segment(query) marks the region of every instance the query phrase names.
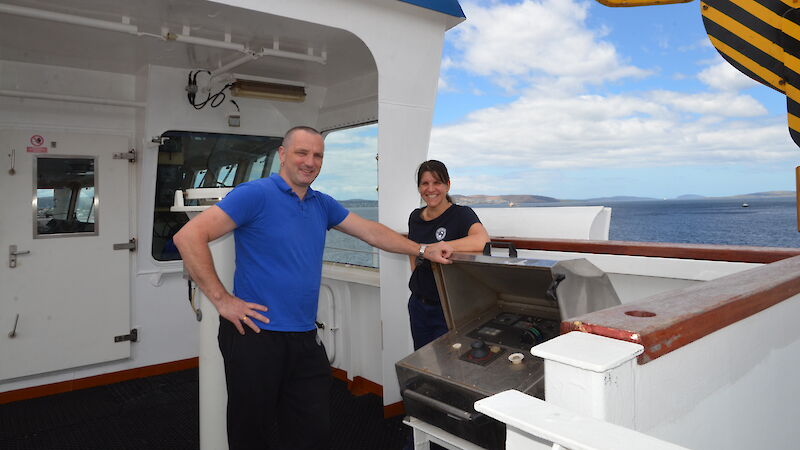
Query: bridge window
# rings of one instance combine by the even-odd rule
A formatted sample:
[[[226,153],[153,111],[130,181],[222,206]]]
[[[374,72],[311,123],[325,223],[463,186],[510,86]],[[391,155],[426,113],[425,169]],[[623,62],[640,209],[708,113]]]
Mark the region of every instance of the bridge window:
[[[279,169],[279,160],[277,152],[283,137],[252,136],[178,131],[170,131],[162,135],[163,143],[159,146],[153,230],[152,253],[154,259],[161,261],[180,260],[180,256],[172,241],[173,235],[189,220],[185,213],[175,213],[168,211],[174,201],[174,191],[191,188],[212,187],[232,187],[244,182],[268,176]]]
[[[377,185],[378,181],[377,166],[377,138],[378,124],[374,124],[328,133],[325,138],[325,154],[323,168],[313,187],[332,196],[343,204],[350,211],[371,220],[378,220]],[[377,249],[355,238],[335,230],[330,230],[327,235],[324,256],[325,261],[343,263],[371,267],[378,267],[378,256]]]

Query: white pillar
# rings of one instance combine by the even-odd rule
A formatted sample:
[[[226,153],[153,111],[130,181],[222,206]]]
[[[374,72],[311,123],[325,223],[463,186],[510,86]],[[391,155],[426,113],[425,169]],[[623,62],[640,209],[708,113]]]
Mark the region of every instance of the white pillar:
[[[432,115],[432,108],[422,108],[391,104],[379,104],[380,121],[378,146],[379,152],[378,174],[379,178],[379,221],[392,229],[406,232],[408,217],[411,211],[420,205],[415,179],[415,172],[419,164],[426,160]],[[409,293],[407,285],[411,273],[408,256],[380,252],[380,287],[383,355],[383,393],[385,406],[401,400],[394,364],[400,359],[408,355],[412,350],[407,304]]]
[[[228,448],[227,437],[227,392],[223,360],[218,344],[219,314],[212,302],[197,288],[202,319],[200,327],[199,375],[200,446],[202,450],[224,450]],[[235,249],[233,233],[229,233],[209,244],[218,277],[228,292],[233,292],[233,284],[235,265]]]
[[[224,450],[228,449],[227,436],[227,391],[223,359],[218,344],[219,314],[214,305],[195,284],[195,305],[201,312],[201,320],[199,328],[199,403],[200,449],[205,450]],[[208,244],[214,265],[220,281],[228,292],[233,292],[233,286],[235,266],[235,247],[234,234],[230,232]],[[195,199],[223,198],[231,189],[200,188],[188,190],[188,198]],[[184,212],[191,218],[209,207],[184,206],[183,192],[176,191],[174,204],[170,211],[177,213]]]

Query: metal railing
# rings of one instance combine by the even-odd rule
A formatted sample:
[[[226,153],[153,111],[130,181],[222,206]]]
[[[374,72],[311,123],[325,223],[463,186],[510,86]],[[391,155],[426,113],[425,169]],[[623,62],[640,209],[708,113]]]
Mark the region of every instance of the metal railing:
[[[368,267],[379,268],[378,250],[372,246],[369,250],[364,250],[331,246],[325,246],[323,260],[329,262],[334,262]]]

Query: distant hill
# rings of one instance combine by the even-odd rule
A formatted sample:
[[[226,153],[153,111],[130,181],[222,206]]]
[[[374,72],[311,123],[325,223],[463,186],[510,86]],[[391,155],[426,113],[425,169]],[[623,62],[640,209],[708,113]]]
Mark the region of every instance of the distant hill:
[[[557,198],[535,195],[463,195],[453,194],[451,196],[455,203],[465,205],[488,204],[511,204],[534,203],[539,203],[560,202]]]
[[[795,197],[795,191],[765,191],[767,192],[762,192],[743,194],[728,196],[722,196],[714,197],[691,194],[683,195],[677,197],[674,199],[681,200],[708,199],[742,199],[769,198]]]
[[[788,197],[795,197],[795,191],[767,191],[765,192],[761,192],[753,193],[731,196],[726,198],[765,198]]]
[[[701,195],[691,194],[687,194],[676,197],[676,199],[681,200],[686,200],[701,199],[708,198],[706,197]]]
[[[341,200],[340,203],[344,206],[348,208],[357,207],[377,207],[379,202],[375,200],[355,199],[350,199],[348,200]]]
[[[612,201],[616,202],[631,201],[644,201],[659,200],[659,199],[648,197],[626,196],[613,196],[607,197],[594,198],[579,200],[574,200],[572,201],[591,202],[599,202]],[[566,201],[565,199],[561,201]]]
[[[651,201],[663,199],[633,196],[616,196],[582,199],[575,199],[563,200],[551,197],[536,195],[466,195],[452,194],[453,202],[464,205],[519,205],[529,203],[557,203],[584,202],[598,202]],[[674,198],[677,200],[692,200],[722,198],[741,199],[795,197],[795,191],[767,191],[723,197],[713,197],[694,194],[686,194]],[[353,199],[339,201],[342,205],[349,208],[356,207],[377,207],[379,203],[375,200]]]

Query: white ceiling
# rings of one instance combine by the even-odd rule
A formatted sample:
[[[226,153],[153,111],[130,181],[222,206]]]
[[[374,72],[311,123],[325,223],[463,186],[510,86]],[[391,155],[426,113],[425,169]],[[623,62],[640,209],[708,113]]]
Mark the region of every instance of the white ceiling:
[[[226,32],[231,32],[231,42],[244,44],[250,49],[271,48],[276,38],[282,50],[306,54],[310,46],[318,57],[324,49],[327,54],[327,64],[266,56],[238,67],[234,71],[238,73],[303,82],[313,85],[327,86],[350,79],[357,75],[375,71],[375,63],[368,49],[357,37],[346,31],[200,0],[0,0],[1,3],[120,23],[124,15],[142,32],[162,35],[162,27],[167,27],[171,33],[185,34],[184,27],[188,27],[192,36],[224,41]],[[190,69],[214,69],[241,57],[240,52],[146,37],[0,13],[0,60],[7,60],[122,73],[134,73],[147,64],[152,64]]]

